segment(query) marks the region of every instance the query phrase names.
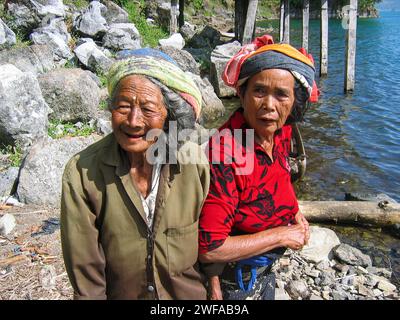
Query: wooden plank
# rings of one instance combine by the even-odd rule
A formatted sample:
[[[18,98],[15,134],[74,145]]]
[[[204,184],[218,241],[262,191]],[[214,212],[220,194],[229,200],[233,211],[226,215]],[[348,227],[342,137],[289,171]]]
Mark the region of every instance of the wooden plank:
[[[284,26],[284,19],[285,5],[284,0],[281,0],[280,5],[280,36],[279,41],[282,42],[283,42]]]
[[[303,3],[303,13],[302,17],[303,21],[302,36],[302,47],[308,51],[309,43],[308,45],[309,39],[309,0],[304,0]]]
[[[247,14],[248,7],[249,3],[249,0],[236,0],[235,3],[235,38],[241,43],[242,43]]]
[[[369,201],[299,201],[299,208],[309,222],[315,223],[320,222],[340,223],[345,224],[350,223],[354,224],[355,223],[362,225],[371,225],[379,227],[391,227],[400,223],[400,204],[394,203],[389,203],[384,207],[380,207],[377,202]]]
[[[257,8],[258,4],[258,0],[249,0],[249,3],[247,12],[246,23],[245,25],[243,39],[242,43],[243,45],[251,43],[254,34],[256,19]]]
[[[284,26],[283,39],[283,43],[290,43],[290,9],[289,0],[284,0],[284,8],[285,6],[284,15]]]
[[[345,92],[354,91],[355,85],[355,73],[356,51],[356,44],[357,22],[357,16],[358,0],[350,0],[349,17],[348,16],[349,21],[347,33],[346,50],[346,55],[345,78]]]
[[[184,24],[185,21],[184,16],[185,0],[179,0],[179,28],[181,28]]]
[[[177,20],[178,10],[178,0],[171,0],[170,19],[170,34],[172,34],[178,32],[178,24]]]
[[[321,32],[320,61],[320,75],[327,75],[328,73],[328,24],[329,20],[328,13],[328,0],[321,0]]]

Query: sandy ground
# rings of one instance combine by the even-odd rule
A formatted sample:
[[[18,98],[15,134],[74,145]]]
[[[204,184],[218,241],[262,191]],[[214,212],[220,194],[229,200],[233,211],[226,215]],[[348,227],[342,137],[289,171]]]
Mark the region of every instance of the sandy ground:
[[[40,234],[45,220],[52,218],[59,219],[59,210],[28,205],[21,207],[12,207],[0,209],[0,216],[9,213],[13,214],[17,221],[17,225],[12,232],[5,237],[0,237],[0,300],[63,300],[72,298],[72,290],[64,266],[61,249],[60,232],[59,226],[54,224],[55,228],[54,232],[49,234]]]

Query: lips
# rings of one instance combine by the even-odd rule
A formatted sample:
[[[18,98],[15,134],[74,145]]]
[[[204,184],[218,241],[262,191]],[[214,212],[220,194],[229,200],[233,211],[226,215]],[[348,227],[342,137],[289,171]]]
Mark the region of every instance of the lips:
[[[140,133],[141,134],[137,133],[130,133],[123,131],[126,136],[131,139],[139,139],[144,138],[145,135]]]

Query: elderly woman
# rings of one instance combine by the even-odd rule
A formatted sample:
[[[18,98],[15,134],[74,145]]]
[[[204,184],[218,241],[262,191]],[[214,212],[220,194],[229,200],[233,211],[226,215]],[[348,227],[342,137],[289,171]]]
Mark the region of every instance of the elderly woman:
[[[309,237],[309,228],[306,220],[299,210],[294,190],[291,184],[290,167],[288,162],[292,129],[289,123],[302,119],[308,99],[316,97],[314,78],[315,70],[311,59],[288,44],[274,44],[270,35],[258,38],[250,45],[243,47],[238,54],[228,62],[223,77],[226,84],[237,89],[241,106],[220,129],[220,132],[232,132],[231,138],[235,129],[254,129],[254,140],[251,148],[236,140],[223,135],[212,136],[209,143],[209,159],[211,163],[211,177],[210,190],[201,213],[199,239],[199,258],[209,279],[211,299],[245,299],[250,296],[256,299],[273,299],[275,286],[273,275],[269,273],[273,261],[283,253],[286,247],[299,251],[307,242]],[[246,154],[246,163],[239,164],[236,156],[230,154],[232,162],[228,163],[224,160],[230,152],[239,148],[241,155]],[[244,174],[240,169],[247,165],[252,162],[252,171]],[[222,293],[218,276],[222,274]]]
[[[63,175],[61,213],[61,230],[63,254],[67,272],[74,291],[74,299],[206,299],[206,291],[198,267],[198,220],[202,204],[207,194],[209,185],[209,166],[205,156],[205,164],[192,164],[186,161],[178,148],[176,155],[176,163],[166,164],[154,160],[152,156],[155,152],[149,152],[163,132],[168,132],[168,121],[175,121],[178,131],[194,127],[195,121],[199,116],[201,104],[201,95],[195,84],[175,63],[170,57],[154,50],[142,49],[130,53],[131,57],[118,62],[111,68],[108,79],[113,133],[74,156],[67,164]],[[188,150],[199,148],[193,144]]]

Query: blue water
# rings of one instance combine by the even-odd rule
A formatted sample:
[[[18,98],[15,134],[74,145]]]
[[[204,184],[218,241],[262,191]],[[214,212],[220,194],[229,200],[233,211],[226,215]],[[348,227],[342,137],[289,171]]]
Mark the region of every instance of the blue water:
[[[356,62],[356,85],[354,94],[344,94],[344,72],[346,31],[342,27],[340,20],[329,20],[329,39],[328,76],[317,80],[322,94],[320,101],[310,109],[301,128],[306,147],[308,158],[306,178],[296,187],[299,197],[305,199],[343,199],[345,192],[374,194],[383,192],[400,202],[400,12],[382,12],[379,19],[358,19]],[[311,20],[310,25],[310,50],[319,66],[320,25],[318,20]],[[291,20],[291,44],[297,47],[301,47],[301,20]],[[276,26],[277,21],[260,23],[264,26],[269,25]]]

